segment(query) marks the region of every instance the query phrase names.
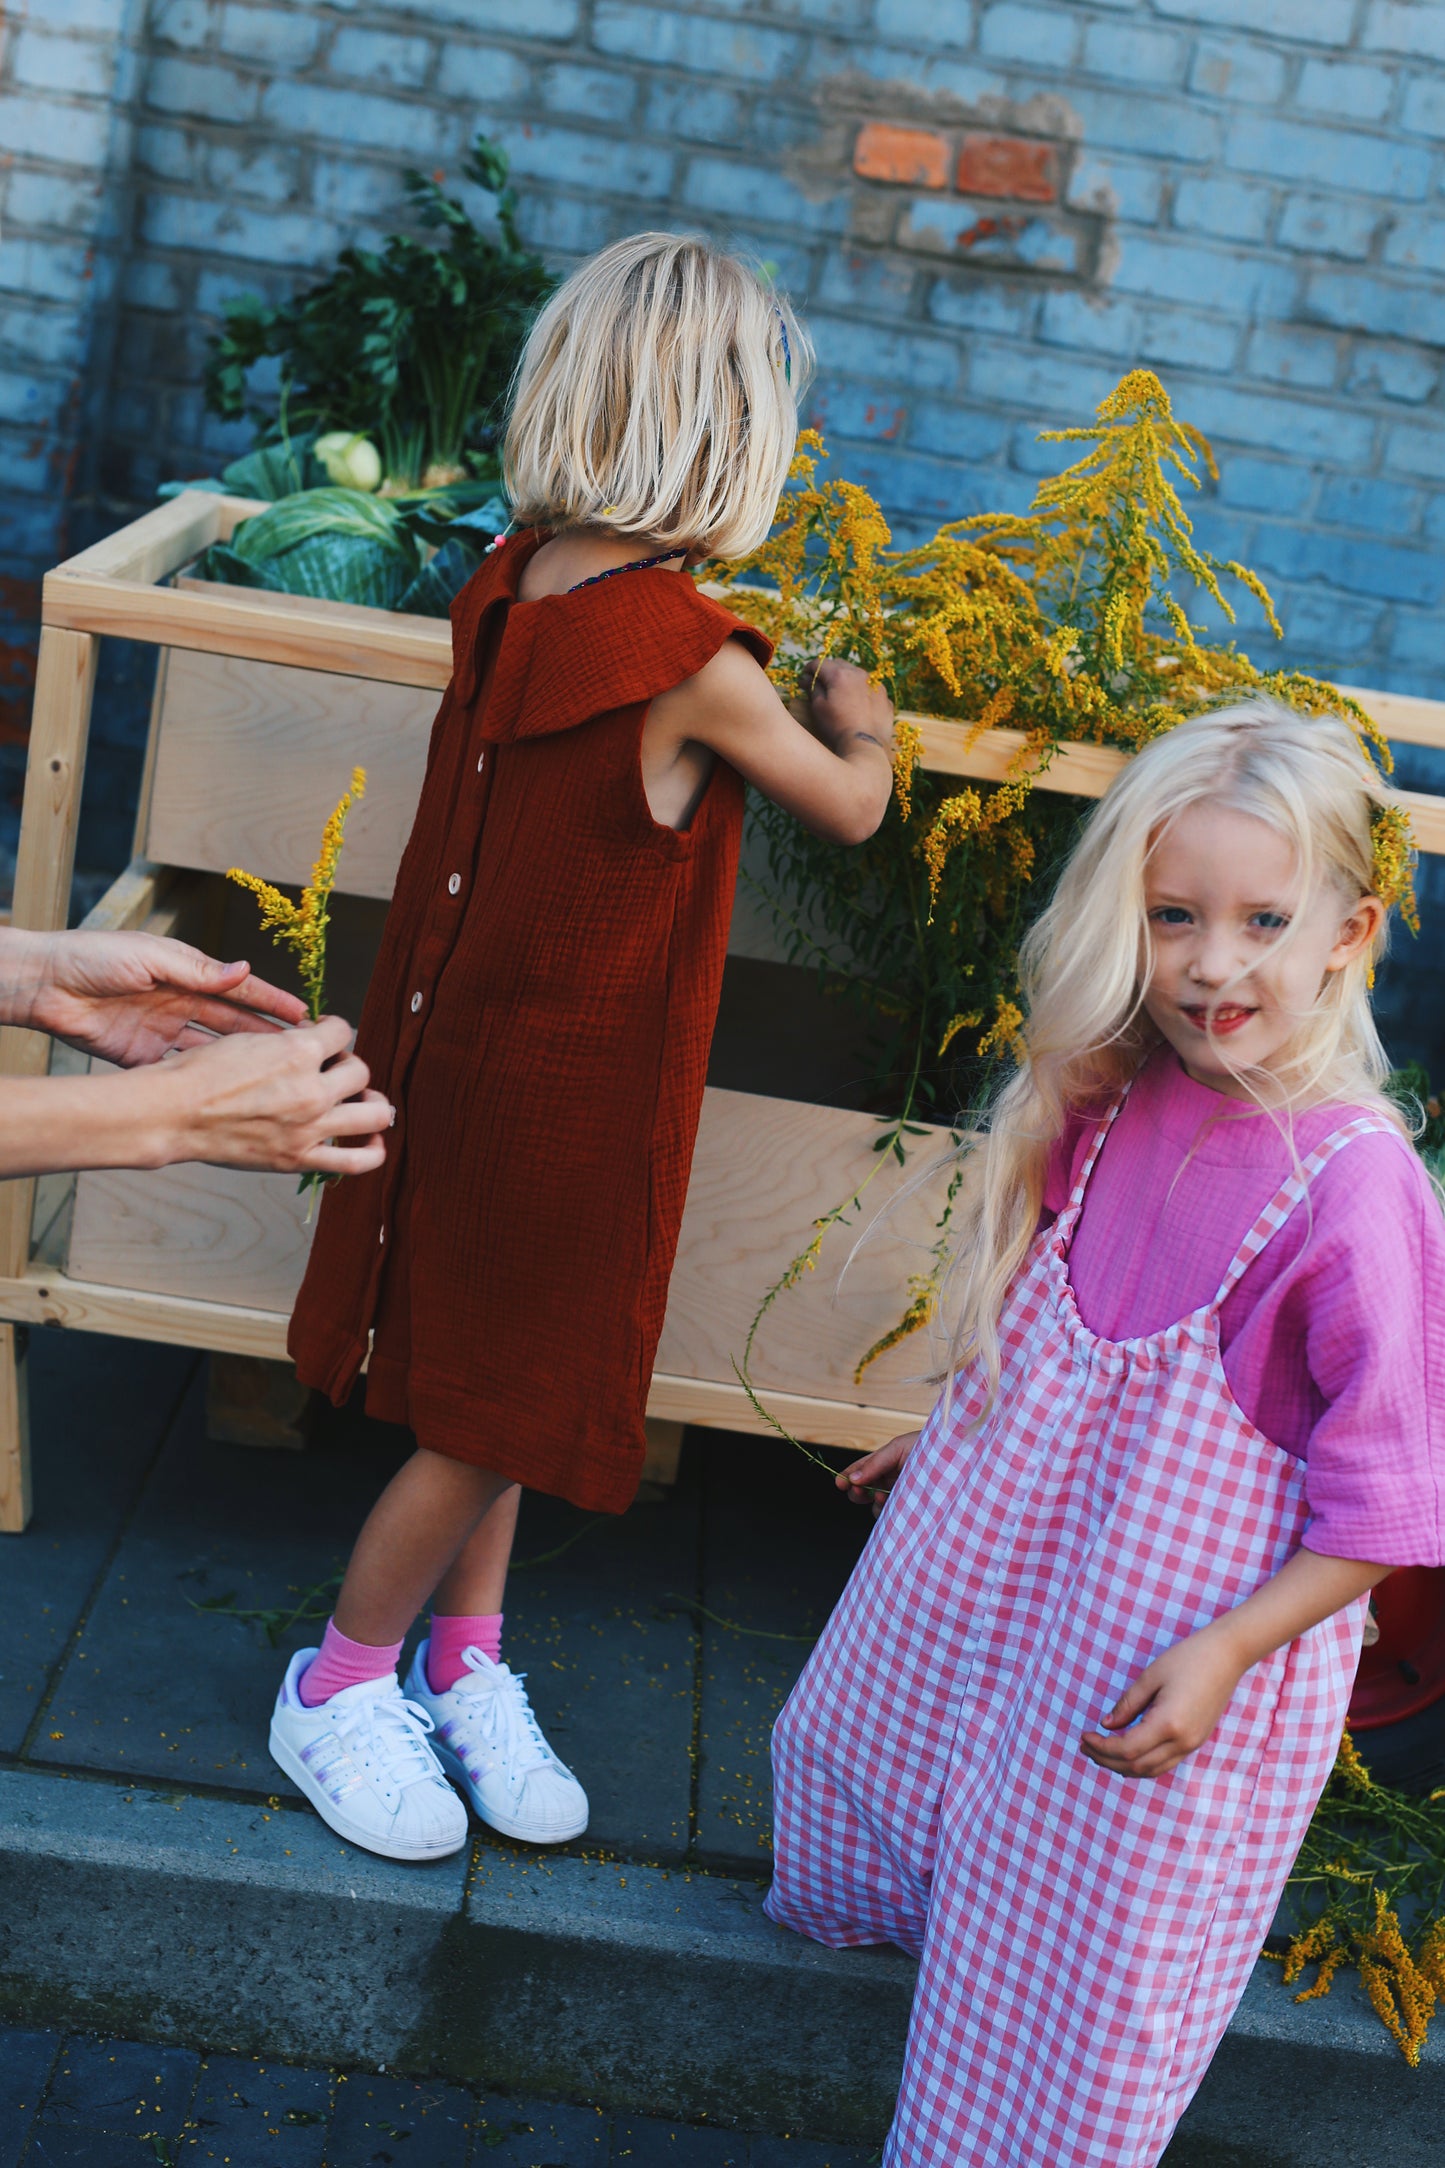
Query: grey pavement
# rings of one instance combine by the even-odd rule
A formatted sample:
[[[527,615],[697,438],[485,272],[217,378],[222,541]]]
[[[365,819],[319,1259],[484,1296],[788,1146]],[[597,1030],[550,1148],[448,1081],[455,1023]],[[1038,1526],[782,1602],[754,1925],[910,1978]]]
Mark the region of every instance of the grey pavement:
[[[202,1360],[181,1350],[39,1332],[31,1352],[38,1512],[27,1536],[0,1540],[0,2018],[29,2031],[0,2033],[0,2168],[20,2159],[11,2125],[30,2114],[27,2161],[129,2161],[114,2134],[83,2127],[78,2071],[96,2072],[94,2034],[165,2097],[144,2112],[209,2117],[243,2168],[245,2117],[266,2118],[266,2162],[379,2161],[360,2101],[397,2127],[427,2099],[514,2119],[460,2133],[428,2107],[429,2153],[410,2142],[394,2160],[544,2163],[744,2160],[753,2168],[860,2158],[882,2141],[901,2062],[913,1967],[897,1950],[829,1952],[774,1928],[760,1910],[768,1865],[768,1729],[868,1530],[817,1469],[776,1442],[691,1432],[676,1489],[618,1519],[591,1518],[543,1498],[526,1500],[506,1637],[546,1727],[589,1786],[594,1824],[580,1844],[539,1855],[477,1831],[471,1848],[433,1867],[398,1866],[345,1847],[303,1805],[265,1754],[268,1711],[288,1653],[317,1636],[332,1582],[371,1501],[409,1441],[351,1412],[328,1419],[305,1453],[255,1452],[206,1440]],[[1409,2072],[1351,1984],[1299,2010],[1264,1963],[1168,2156],[1169,2168],[1410,2168],[1438,2160],[1445,2112],[1445,2043],[1433,2038],[1420,2071]],[[35,2060],[75,2034],[71,2068]]]

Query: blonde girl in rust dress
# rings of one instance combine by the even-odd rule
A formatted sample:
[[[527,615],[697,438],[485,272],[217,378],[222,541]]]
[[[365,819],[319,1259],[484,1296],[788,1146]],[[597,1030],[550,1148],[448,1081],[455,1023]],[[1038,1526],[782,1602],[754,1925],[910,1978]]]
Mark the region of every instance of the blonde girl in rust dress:
[[[1153,2168],[1201,2078],[1243,1991],[1339,1743],[1371,1588],[1396,1565],[1445,1563],[1445,1414],[1427,1384],[1445,1374],[1445,1219],[1391,1101],[1368,993],[1398,872],[1372,852],[1378,787],[1347,724],[1256,702],[1191,719],[1138,754],[1102,801],[1027,946],[1028,1051],[969,1164],[956,1271],[957,1371],[924,1430],[856,1463],[843,1479],[861,1499],[897,1480],[866,1551],[776,1730],[777,1920],[832,1946],[894,1941],[922,1956],[888,2168]]]
[[[326,1821],[349,1840],[397,1859],[432,1859],[464,1842],[468,1807],[505,1835],[534,1844],[574,1839],[587,1825],[587,1797],[547,1744],[501,1648],[504,1581],[522,1484],[606,1513],[627,1508],[642,1468],[644,1411],[687,1182],[721,980],[748,781],[840,844],[871,834],[891,792],[891,710],[859,670],[824,663],[815,678],[811,731],[793,719],[765,677],[768,642],[700,592],[689,569],[702,558],[745,555],[766,537],[793,453],[804,336],[785,305],[747,265],[694,237],[645,233],[613,245],[572,274],[541,313],[523,355],[504,450],[518,531],[494,552],[453,606],[454,674],[433,731],[426,778],[357,1042],[398,1114],[385,1169],[328,1194],[289,1341],[301,1378],[344,1400],[369,1350],[368,1410],[412,1430],[417,1446],[363,1527],[321,1648],[298,1653],[277,1696],[272,1753]],[[402,1692],[395,1669],[406,1630],[430,1600],[431,1626]]]

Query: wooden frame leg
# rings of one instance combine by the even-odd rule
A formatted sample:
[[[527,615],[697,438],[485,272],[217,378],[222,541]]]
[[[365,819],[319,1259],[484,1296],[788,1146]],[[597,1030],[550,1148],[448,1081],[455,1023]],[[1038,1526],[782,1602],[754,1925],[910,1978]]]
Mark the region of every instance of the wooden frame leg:
[[[24,1531],[32,1514],[27,1362],[27,1328],[11,1324],[0,1324],[0,1533],[18,1534]]]
[[[670,1488],[677,1481],[681,1443],[684,1426],[681,1421],[648,1417],[645,1422],[646,1452],[640,1480]]]

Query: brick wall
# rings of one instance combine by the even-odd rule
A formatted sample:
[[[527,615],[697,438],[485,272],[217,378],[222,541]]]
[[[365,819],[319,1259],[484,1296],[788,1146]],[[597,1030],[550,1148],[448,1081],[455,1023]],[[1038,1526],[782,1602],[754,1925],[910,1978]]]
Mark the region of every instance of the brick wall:
[[[524,197],[523,230],[559,264],[642,224],[701,224],[767,257],[809,315],[822,363],[813,416],[828,432],[837,465],[875,488],[905,536],[984,505],[1020,505],[1058,452],[1035,443],[1039,427],[1080,419],[1130,364],[1152,365],[1219,450],[1224,475],[1197,512],[1205,544],[1258,566],[1278,593],[1290,661],[1360,682],[1440,693],[1445,610],[1445,3],[1426,0],[564,0],[10,0],[0,91],[0,149],[7,151],[0,272],[6,366],[0,392],[0,481],[11,517],[3,566],[19,578],[52,548],[58,492],[71,491],[71,523],[115,523],[169,474],[208,471],[239,437],[204,417],[197,383],[205,331],[225,296],[249,288],[278,294],[395,218],[402,167],[451,168],[479,124],[507,143]],[[1253,608],[1240,611],[1246,644],[1264,652]]]

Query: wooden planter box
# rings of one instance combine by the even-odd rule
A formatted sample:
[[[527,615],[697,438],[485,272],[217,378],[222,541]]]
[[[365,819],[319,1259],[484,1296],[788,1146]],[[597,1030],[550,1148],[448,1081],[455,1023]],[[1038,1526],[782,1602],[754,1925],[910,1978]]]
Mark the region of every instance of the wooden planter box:
[[[368,794],[349,822],[334,946],[336,1006],[355,1015],[420,788],[430,725],[450,671],[450,626],[443,622],[186,580],[184,567],[262,506],[188,491],[48,575],[14,908],[15,924],[46,929],[65,925],[99,637],[147,640],[162,648],[132,864],[89,916],[87,925],[173,931],[225,955],[248,954],[273,976],[282,968],[255,931],[254,908],[221,878],[238,863],[281,885],[305,881],[322,826],[356,763],[369,769]],[[29,1499],[22,1326],[41,1322],[279,1359],[310,1236],[294,1180],[187,1165],[152,1173],[108,1172],[0,1184],[0,1375],[0,1530],[24,1527]],[[847,1196],[871,1166],[876,1122],[840,1106],[709,1087],[648,1414],[662,1422],[760,1428],[732,1369],[760,1295],[805,1240],[813,1216]],[[937,1206],[927,1186],[905,1203],[837,1285],[849,1239],[770,1314],[756,1346],[754,1372],[781,1418],[810,1441],[867,1447],[918,1420],[933,1396],[918,1374],[924,1343],[907,1341],[853,1384],[856,1358],[895,1320]],[[926,764],[935,771],[997,780],[1018,749],[1019,737],[922,717]],[[1042,787],[1097,797],[1120,767],[1122,755],[1086,744],[1063,749]],[[1362,694],[1392,737],[1445,746],[1445,705]],[[11,1029],[0,1033],[0,1074],[39,1075],[52,1057],[44,1036]],[[1445,800],[1406,794],[1423,848],[1445,851]],[[733,945],[756,956],[759,929],[739,910]],[[868,1193],[881,1205],[900,1178],[890,1167]],[[928,1164],[930,1145],[921,1142],[909,1171]]]

